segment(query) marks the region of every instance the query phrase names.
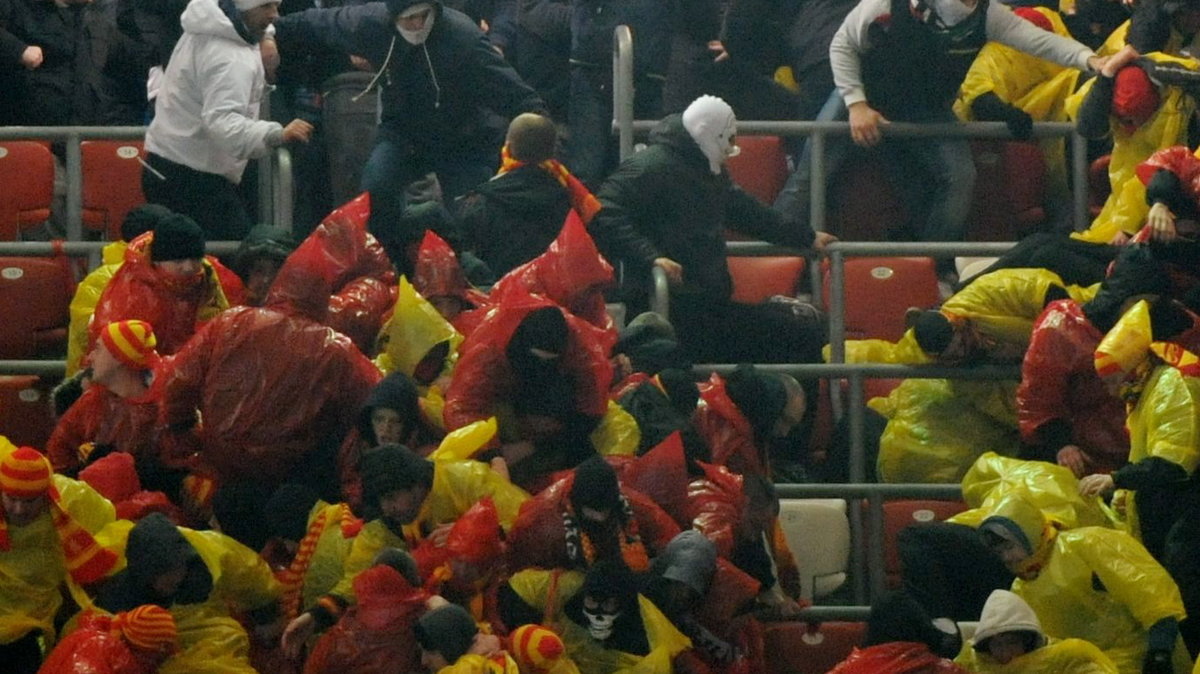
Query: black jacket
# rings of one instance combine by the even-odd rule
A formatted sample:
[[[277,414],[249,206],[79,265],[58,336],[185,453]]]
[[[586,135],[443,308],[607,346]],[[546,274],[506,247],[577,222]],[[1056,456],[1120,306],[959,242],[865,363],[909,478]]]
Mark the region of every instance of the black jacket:
[[[543,253],[560,232],[570,207],[568,192],[553,176],[536,166],[526,165],[485,182],[463,198],[457,216],[471,248],[498,277]]]
[[[683,126],[679,114],[666,117],[651,133],[649,147],[623,162],[601,187],[597,195],[603,207],[589,227],[603,254],[610,260],[621,259],[630,264],[635,278],[648,278],[648,269],[656,257],[669,257],[683,266],[684,282],[680,292],[704,295],[715,300],[729,300],[733,286],[727,266],[723,230],[729,228],[779,244],[806,247],[811,245],[815,236],[809,227],[785,221],[782,216],[734,185],[725,171],[718,175],[711,174],[707,160]]]
[[[545,112],[545,104],[491,46],[485,34],[464,13],[437,5],[435,23],[424,45],[412,46],[400,36],[384,3],[377,3],[333,9],[313,9],[282,17],[276,23],[276,37],[284,60],[312,45],[321,45],[364,57],[377,68],[386,68],[377,86],[381,85],[381,133],[423,155],[432,153],[473,155],[499,147],[507,120],[523,112]]]

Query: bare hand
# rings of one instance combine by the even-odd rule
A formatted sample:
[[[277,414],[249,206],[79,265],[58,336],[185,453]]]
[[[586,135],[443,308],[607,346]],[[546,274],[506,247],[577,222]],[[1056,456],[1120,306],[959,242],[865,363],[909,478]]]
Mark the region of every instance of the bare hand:
[[[350,60],[353,67],[362,71],[372,71],[375,69],[372,65],[366,58],[355,55],[351,55]]]
[[[1069,468],[1077,478],[1082,478],[1086,472],[1086,458],[1080,448],[1075,445],[1066,445],[1059,450],[1057,454],[1057,461],[1058,465]]]
[[[1137,59],[1140,55],[1132,45],[1126,45],[1119,52],[1107,57],[1091,57],[1097,59],[1098,71],[1100,75],[1109,78],[1115,77],[1117,72]],[[1092,66],[1093,62],[1090,57],[1088,66]]]
[[[281,61],[277,43],[273,38],[265,38],[259,41],[260,56],[263,64],[267,81],[272,83],[275,81],[277,72]]]
[[[1146,219],[1146,226],[1151,227],[1151,236],[1153,240],[1164,243],[1169,243],[1178,238],[1175,223],[1175,216],[1163,202],[1156,202],[1150,209]]]
[[[838,241],[837,237],[827,232],[815,232],[814,240],[812,246],[813,249],[820,252],[824,252],[827,246]]]
[[[493,458],[489,461],[489,465],[494,472],[503,477],[506,481],[511,481],[510,473],[508,469],[507,461],[501,455]]]
[[[477,633],[474,638],[468,653],[489,657],[503,650],[503,644],[498,636],[490,634]]]
[[[427,611],[432,611],[450,604],[450,602],[440,595],[431,595],[425,602],[425,607]]]
[[[304,645],[314,632],[316,626],[315,619],[312,614],[306,612],[293,619],[284,630],[281,640],[281,647],[286,657],[291,660],[299,660]]]
[[[884,124],[889,124],[888,120],[880,113],[871,107],[865,102],[854,103],[849,108],[849,118],[852,140],[860,146],[869,147],[877,145],[883,137],[879,127]]]
[[[1084,496],[1102,496],[1112,493],[1115,487],[1113,479],[1111,475],[1103,474],[1093,474],[1082,478],[1079,482],[1079,493]]]
[[[40,46],[28,46],[23,51],[20,60],[21,64],[27,69],[32,70],[41,66],[44,60],[44,54]]]
[[[707,43],[708,51],[713,54],[713,62],[716,63],[724,61],[729,58],[729,54],[724,47],[722,42],[718,40],[712,40]]]
[[[660,257],[655,259],[653,265],[658,268],[663,270],[670,284],[674,286],[682,285],[683,281],[683,267],[675,261],[666,257]]]
[[[499,449],[501,454],[505,460],[507,465],[511,466],[516,464],[533,454],[536,448],[532,442],[526,441],[519,441],[505,444]]]
[[[1131,236],[1127,233],[1123,231],[1118,231],[1116,235],[1110,240],[1109,245],[1120,247],[1128,245],[1131,241]]]
[[[312,124],[302,119],[294,119],[285,126],[283,130],[283,139],[285,143],[298,141],[305,143],[309,142],[314,129]]]
[[[432,542],[435,547],[445,547],[447,542],[449,532],[453,524],[451,523],[447,523],[438,526],[430,532],[427,538]]]
[[[773,607],[779,614],[782,618],[793,618],[798,615],[802,611],[802,607],[798,602],[790,598],[788,598]]]

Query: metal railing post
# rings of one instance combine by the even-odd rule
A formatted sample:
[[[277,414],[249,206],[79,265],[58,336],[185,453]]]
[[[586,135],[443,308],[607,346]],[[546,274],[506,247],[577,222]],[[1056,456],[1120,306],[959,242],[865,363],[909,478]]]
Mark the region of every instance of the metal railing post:
[[[279,147],[276,151],[276,159],[275,166],[277,170],[273,172],[274,182],[274,223],[290,231],[294,231],[294,188],[291,152],[285,147]]]
[[[669,320],[670,299],[669,290],[669,281],[664,270],[656,266],[652,270],[653,287],[650,302],[650,310]]]
[[[1072,154],[1071,159],[1073,211],[1073,230],[1082,231],[1087,229],[1091,221],[1089,197],[1089,177],[1090,169],[1087,159],[1087,140],[1076,131],[1070,135]]]
[[[82,240],[83,236],[82,214],[83,210],[82,199],[82,154],[80,145],[81,139],[80,134],[73,132],[68,132],[65,137],[65,150],[66,154],[65,179],[66,230],[68,239],[73,240]]]
[[[810,225],[813,230],[819,232],[826,231],[826,198],[827,194],[826,165],[825,157],[826,139],[825,131],[816,128],[809,136],[811,165],[810,172]]]
[[[619,156],[622,161],[633,153],[634,86],[633,40],[632,33],[627,25],[619,25],[614,30],[613,73],[613,103],[614,125],[618,133],[619,147]]]

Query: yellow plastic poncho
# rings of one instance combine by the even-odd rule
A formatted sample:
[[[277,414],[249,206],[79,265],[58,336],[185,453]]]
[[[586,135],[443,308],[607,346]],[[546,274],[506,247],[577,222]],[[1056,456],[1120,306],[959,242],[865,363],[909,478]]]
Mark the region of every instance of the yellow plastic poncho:
[[[328,511],[324,528],[317,540],[317,544],[303,578],[300,605],[301,612],[313,607],[320,597],[330,592],[341,580],[345,574],[345,564],[353,547],[355,536],[346,536],[337,515],[341,512],[341,505],[332,505],[319,501],[311,511],[308,520],[310,526],[322,511]]]
[[[69,306],[68,348],[66,360],[66,376],[70,377],[80,369],[88,348],[88,326],[101,294],[119,267],[123,264],[127,242],[119,241],[104,246],[102,254],[102,264],[90,273],[79,283]]]
[[[1135,173],[1137,165],[1149,158],[1156,151],[1174,146],[1187,144],[1187,123],[1196,110],[1196,102],[1178,87],[1164,86],[1159,89],[1161,100],[1159,108],[1150,119],[1131,134],[1126,132],[1117,123],[1112,124],[1113,149],[1109,169],[1111,194],[1088,230],[1071,234],[1073,238],[1093,243],[1108,244],[1120,231],[1132,235],[1139,231],[1149,210],[1146,200],[1145,187]],[[1193,70],[1200,69],[1200,61],[1155,52],[1143,55],[1158,62],[1176,64]],[[1085,83],[1068,101],[1068,112],[1073,119],[1095,80]]]
[[[391,318],[381,331],[382,350],[374,362],[385,374],[398,370],[411,377],[420,361],[436,346],[443,342],[449,342],[450,348],[439,376],[450,376],[457,361],[459,348],[464,338],[429,302],[418,293],[405,276],[400,276],[397,300]]]
[[[261,608],[279,600],[281,589],[270,568],[256,553],[233,539],[215,531],[200,531],[179,527],[180,533],[197,551],[212,576],[213,589],[206,601],[195,604],[176,604],[170,607],[179,632],[180,650],[157,670],[162,674],[180,674],[202,672],[217,674],[256,674],[249,661],[250,641],[245,629],[231,614]],[[124,548],[133,523],[121,520],[106,528],[102,534],[122,556],[120,566],[125,566]]]
[[[377,554],[386,548],[398,548],[406,550],[410,547],[405,538],[392,531],[382,519],[375,519],[365,524],[360,532],[353,540],[350,550],[343,563],[343,574],[330,593],[354,602],[356,596],[353,587],[353,582],[357,575],[373,566]]]
[[[635,456],[640,443],[640,429],[632,415],[613,400],[609,400],[604,415],[589,437],[593,446],[599,454],[610,456]]]
[[[1130,462],[1135,463],[1149,457],[1158,457],[1181,466],[1190,476],[1200,465],[1200,378],[1186,376],[1179,370],[1167,364],[1161,364],[1152,371],[1140,397],[1128,416],[1127,425],[1130,437]],[[1140,537],[1140,528],[1137,515],[1137,492],[1128,492],[1126,514],[1130,532]]]
[[[644,656],[604,649],[588,634],[587,630],[568,619],[561,609],[583,586],[584,575],[577,571],[550,571],[529,569],[513,574],[508,583],[521,599],[535,609],[545,611],[548,602],[553,602],[554,609],[548,619],[548,624],[562,639],[568,656],[575,662],[582,674],[664,674],[672,671],[672,661],[676,655],[692,647],[690,639],[681,633],[657,607],[642,595],[638,595],[640,614],[646,631],[650,652]],[[549,597],[553,574],[558,574],[555,596]]]
[[[1044,646],[1018,657],[1003,665],[998,663],[985,653],[976,652],[969,642],[954,662],[975,674],[1119,674],[1116,665],[1096,646],[1081,639],[1050,640]]]
[[[1001,456],[993,452],[987,452],[978,458],[962,480],[963,500],[972,508],[949,519],[953,522],[975,527],[990,513],[1003,498],[1018,490],[1048,517],[1066,529],[1088,526],[1111,526],[1109,521],[1097,498],[1086,499],[1078,493],[1078,481],[1068,468],[1041,461],[1028,461]]]
[[[62,588],[69,579],[58,535],[48,510],[28,525],[21,527],[9,527],[10,551],[0,551],[0,644],[11,643],[35,629],[40,630],[52,641],[55,633],[53,621],[63,602]],[[54,487],[58,490],[62,507],[87,531],[96,534],[115,519],[114,506],[85,483],[56,474],[52,478]],[[0,455],[14,451],[15,447],[4,437],[0,435]]]
[[[1083,303],[1093,298],[1098,290],[1098,285],[1087,288],[1065,284],[1057,274],[1045,269],[1012,268],[994,271],[976,278],[962,290],[946,300],[940,309],[944,314],[969,319],[981,334],[1006,344],[1028,345],[1033,325],[1044,309],[1046,292],[1053,285],[1062,286],[1073,301]]]
[[[845,342],[844,358],[846,363],[922,364],[931,362],[931,358],[924,352],[916,341],[913,330],[909,328],[904,333],[899,341],[893,343],[881,339],[849,340]],[[822,347],[822,354],[825,361],[830,363],[831,353],[830,345]]]
[[[1019,494],[1013,494],[998,503],[994,515],[1008,518],[1021,528],[1028,540],[1038,541],[1035,556],[1047,555],[1035,579],[1015,579],[1011,590],[1032,606],[1046,635],[1057,638],[1080,638],[1095,644],[1114,662],[1122,674],[1140,674],[1147,645],[1148,628],[1163,618],[1183,619],[1185,614],[1179,589],[1166,571],[1135,538],[1121,531],[1097,527],[1084,527],[1052,534],[1042,513]],[[1175,652],[1175,673],[1187,674],[1192,664],[1180,640]]]
[[[490,657],[485,657],[481,655],[471,654],[463,655],[453,664],[438,670],[437,674],[520,674],[519,665],[506,653],[501,653]]]
[[[1020,446],[1015,409],[1016,382],[927,379],[907,379],[886,397],[873,398],[867,405],[889,419],[881,440],[876,472],[881,483],[952,483],[960,481],[978,457],[989,450],[1002,455],[1016,455]]]
[[[1060,122],[1067,120],[1066,100],[1074,92],[1081,74],[1078,70],[1062,66],[1033,56],[996,42],[989,42],[980,50],[960,87],[953,111],[962,121],[973,121],[971,106],[979,96],[989,92],[994,93],[1000,100],[1024,111],[1035,121]],[[1049,194],[1065,194],[1068,186],[1065,158],[1065,138],[1047,138],[1039,141],[1047,169],[1048,184],[1047,189]],[[1038,7],[1034,10],[1042,13],[1051,23],[1055,34],[1065,37],[1071,37],[1059,14],[1047,8]]]
[[[489,495],[496,505],[501,525],[507,532],[515,520],[522,504],[530,498],[529,494],[492,469],[488,464],[473,460],[451,461],[434,461],[433,486],[422,505],[413,527],[441,525],[454,522],[473,505]]]

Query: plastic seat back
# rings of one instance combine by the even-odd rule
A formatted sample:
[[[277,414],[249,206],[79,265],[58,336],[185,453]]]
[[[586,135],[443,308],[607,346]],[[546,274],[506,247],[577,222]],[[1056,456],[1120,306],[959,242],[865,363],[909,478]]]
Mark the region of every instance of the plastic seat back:
[[[54,422],[49,397],[50,385],[36,376],[28,375],[19,376],[0,376],[0,435],[6,436],[10,441],[19,446],[44,447],[54,427]]]
[[[737,302],[755,304],[762,302],[774,295],[795,296],[800,286],[807,263],[804,257],[777,256],[779,257],[728,257],[727,261],[733,284],[732,299]]]
[[[846,259],[845,264],[845,317],[846,337],[852,339],[885,339],[893,342],[899,340],[906,329],[904,315],[908,307],[931,308],[939,304],[938,279],[933,259],[922,257],[865,257]],[[828,308],[830,295],[830,272],[827,264],[824,270],[824,299]]]
[[[45,143],[34,141],[0,141],[0,199],[0,240],[12,241],[20,238],[21,232],[36,226],[48,220],[53,199],[55,169],[53,156]]]
[[[67,258],[0,257],[0,305],[9,309],[0,326],[0,359],[23,359],[60,356],[65,352],[66,333],[69,320],[69,305],[75,289]]]
[[[83,210],[83,223],[89,229],[103,232],[108,240],[119,240],[121,225],[129,211],[146,202],[141,186],[142,165],[139,159],[144,157],[145,152],[141,141],[85,141],[81,143],[83,182],[82,188]]]
[[[786,154],[782,139],[776,136],[745,136],[738,136],[736,143],[741,149],[740,154],[728,160],[727,166],[732,180],[748,193],[768,205],[772,204],[788,179],[788,168]]]
[[[866,624],[862,622],[838,622],[808,623],[791,621],[767,624],[764,638],[766,662],[771,663],[771,674],[825,674],[848,656],[854,648],[861,645],[866,635]]]

